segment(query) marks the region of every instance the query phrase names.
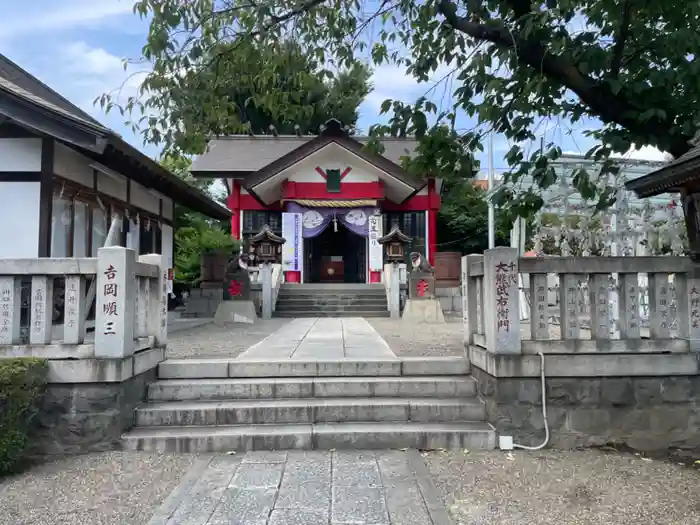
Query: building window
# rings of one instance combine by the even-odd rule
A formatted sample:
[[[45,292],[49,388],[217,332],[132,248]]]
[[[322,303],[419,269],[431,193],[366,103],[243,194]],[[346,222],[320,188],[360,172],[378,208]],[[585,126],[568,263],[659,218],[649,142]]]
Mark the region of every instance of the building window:
[[[72,244],[71,240],[73,217],[73,200],[62,195],[54,195],[53,199],[52,210],[51,247],[51,257],[70,257],[72,253]]]
[[[76,199],[73,203],[74,208],[73,227],[73,246],[72,257],[88,257],[89,235],[89,207],[88,203]]]
[[[339,169],[326,169],[326,175],[327,193],[339,193],[341,190],[341,175]]]
[[[96,207],[91,207],[92,217],[91,215],[92,220],[91,231],[92,235],[91,242],[91,248],[90,253],[92,257],[96,257],[98,249],[104,246],[108,231],[109,225],[107,221],[107,214],[103,209],[98,206]]]

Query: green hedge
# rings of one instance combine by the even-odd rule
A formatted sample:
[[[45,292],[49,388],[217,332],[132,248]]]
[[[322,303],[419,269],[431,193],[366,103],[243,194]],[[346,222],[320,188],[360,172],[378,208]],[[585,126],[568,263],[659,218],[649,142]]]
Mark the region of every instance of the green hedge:
[[[30,358],[16,358],[6,359],[2,358],[0,362],[0,475],[12,472],[18,465],[23,456],[29,440],[33,419],[46,386],[48,371],[48,366],[45,360]]]

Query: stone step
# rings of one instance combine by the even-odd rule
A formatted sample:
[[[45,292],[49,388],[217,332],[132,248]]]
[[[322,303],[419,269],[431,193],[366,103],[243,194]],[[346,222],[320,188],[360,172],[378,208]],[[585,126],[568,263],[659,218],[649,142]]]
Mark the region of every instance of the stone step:
[[[368,303],[349,305],[319,304],[310,304],[300,305],[284,302],[278,302],[276,306],[276,312],[284,312],[313,311],[318,310],[326,312],[352,313],[355,312],[382,312],[387,310],[387,304],[376,304]]]
[[[300,290],[319,292],[329,291],[333,292],[340,291],[346,293],[358,293],[371,292],[385,289],[384,285],[380,283],[375,283],[371,284],[365,283],[284,283],[280,286],[280,290],[288,291],[289,290],[295,291]]]
[[[486,415],[484,403],[477,398],[342,398],[304,399],[250,400],[245,401],[171,402],[146,404],[136,409],[136,426],[173,426],[255,424],[286,424],[332,422],[456,422],[483,421]]]
[[[347,311],[328,311],[320,308],[318,309],[313,309],[286,311],[280,311],[276,310],[273,314],[274,317],[287,318],[298,318],[321,317],[364,317],[368,318],[373,317],[390,317],[390,311],[369,311],[365,310]]]
[[[158,373],[159,379],[241,378],[288,377],[334,377],[373,376],[432,376],[468,374],[470,368],[468,360],[460,355],[447,357],[425,357],[386,359],[362,359],[312,360],[308,361],[292,359],[275,360],[269,359],[169,359],[160,363]]]
[[[311,293],[296,293],[292,294],[279,292],[278,295],[278,301],[327,301],[350,302],[387,302],[386,294],[360,295],[343,295],[333,294]]]
[[[366,397],[474,397],[476,393],[476,384],[474,378],[458,376],[429,376],[403,377],[381,376],[379,377],[292,377],[270,378],[220,379],[179,379],[159,380],[149,385],[148,394],[148,401],[183,401],[256,399]]]
[[[492,426],[484,422],[446,423],[326,423],[308,424],[204,426],[160,427],[136,427],[121,438],[126,450],[145,451],[200,453],[261,450],[309,449],[360,449],[413,448],[425,450],[446,449],[490,450],[495,448],[496,434]]]
[[[330,305],[335,306],[373,305],[379,305],[386,306],[387,302],[386,297],[353,298],[321,297],[302,298],[294,297],[286,297],[282,298],[278,297],[277,305],[284,303],[289,305],[302,306]]]

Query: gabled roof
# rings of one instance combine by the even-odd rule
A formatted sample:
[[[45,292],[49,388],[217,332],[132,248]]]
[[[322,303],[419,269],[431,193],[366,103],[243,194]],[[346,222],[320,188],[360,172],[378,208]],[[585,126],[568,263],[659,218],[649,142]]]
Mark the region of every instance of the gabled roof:
[[[288,168],[296,164],[313,153],[332,143],[336,143],[377,168],[387,173],[417,191],[426,185],[426,181],[412,175],[397,164],[382,156],[374,154],[365,149],[364,145],[348,136],[338,120],[330,119],[323,130],[318,136],[286,154],[259,170],[246,176],[243,181],[244,186],[250,191],[255,191],[255,187],[268,180]]]
[[[206,153],[196,158],[193,163],[192,170],[193,175],[197,177],[230,177],[243,176],[261,169],[285,155],[293,151],[316,138],[319,135],[231,135],[212,139],[209,143]],[[400,166],[403,157],[412,157],[418,145],[418,141],[412,138],[383,138],[379,141],[385,149],[381,156]],[[364,145],[371,139],[367,136],[351,136],[352,140]]]
[[[627,190],[635,192],[640,198],[649,197],[669,192],[678,192],[682,187],[690,182],[700,180],[700,146],[696,146],[683,155],[657,170],[650,173],[642,177],[629,181],[625,185]]]
[[[35,133],[51,137],[70,146],[92,159],[150,188],[154,189],[178,203],[214,218],[223,219],[230,217],[230,211],[206,194],[190,185],[126,142],[115,132],[104,126],[4,56],[0,54],[0,114]]]

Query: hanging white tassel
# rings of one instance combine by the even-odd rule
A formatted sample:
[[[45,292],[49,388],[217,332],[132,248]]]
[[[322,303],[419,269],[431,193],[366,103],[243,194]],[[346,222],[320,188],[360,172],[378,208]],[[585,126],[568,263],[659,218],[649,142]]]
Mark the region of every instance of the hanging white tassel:
[[[338,222],[336,217],[334,217],[333,220],[334,233],[337,233],[338,231]]]

